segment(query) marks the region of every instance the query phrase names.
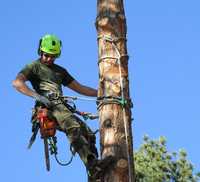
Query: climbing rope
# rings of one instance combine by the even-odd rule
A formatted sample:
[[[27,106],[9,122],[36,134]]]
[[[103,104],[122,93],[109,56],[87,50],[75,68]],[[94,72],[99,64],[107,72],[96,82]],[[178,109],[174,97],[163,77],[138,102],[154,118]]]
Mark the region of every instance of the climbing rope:
[[[69,96],[61,96],[60,98],[66,99],[69,100],[67,99],[78,100],[91,101],[96,101],[96,99],[93,99],[85,97]]]
[[[101,96],[103,97],[98,97],[97,100],[98,105],[97,103],[97,108],[99,111],[101,107],[107,104],[118,104],[122,106],[123,107],[125,107],[127,105],[131,108],[133,107],[133,103],[132,103],[131,99],[125,99],[121,97],[107,96]]]
[[[57,163],[62,166],[69,166],[67,165],[71,164],[72,161],[74,156],[75,156],[75,151],[72,150],[72,146],[70,146],[70,150],[72,154],[70,159],[68,159],[70,160],[66,162],[62,162],[58,159],[58,155],[56,154],[58,154],[57,150],[58,150],[56,145],[57,141],[57,137],[55,135],[54,137],[50,137],[49,136],[48,141],[49,146],[50,154],[53,155],[53,153]]]
[[[58,158],[56,154],[54,155],[57,163],[62,166],[66,166],[70,165],[72,161],[74,156],[72,155],[69,161],[64,163],[65,162],[61,162]]]
[[[89,101],[93,101],[97,102],[97,100],[95,99],[93,99],[85,97],[69,96],[60,96],[54,93],[52,93],[48,95],[48,97],[50,101],[54,101],[54,105],[60,104],[61,103],[65,105],[71,112],[79,115],[82,116],[85,121],[88,119],[93,120],[98,118],[99,117],[98,114],[94,114],[89,112],[84,112],[77,110],[76,106],[74,101],[78,100]]]
[[[105,35],[101,35],[97,37],[99,38],[97,39],[103,39],[104,45],[106,41],[107,41],[111,43],[116,52],[116,57],[112,57],[111,59],[115,59],[117,64],[119,65],[120,82],[121,92],[121,101],[126,101],[124,93],[124,87],[122,77],[122,73],[121,58],[129,55],[121,55],[116,44],[116,42],[120,40],[121,39],[125,39],[125,40],[127,39],[123,37],[115,38],[110,37],[112,36]],[[131,156],[129,149],[128,133],[127,122],[125,107],[125,103],[120,105],[122,105],[123,118],[125,133],[126,142],[127,150],[128,167],[129,171],[129,182],[132,182],[131,171],[131,161],[130,154]],[[107,56],[109,57],[104,57],[100,58],[99,64],[102,60],[110,58],[112,56]]]
[[[85,121],[88,119],[93,120],[98,118],[99,116],[96,114],[95,114],[88,112],[83,112],[76,109],[76,104],[75,106],[74,100],[81,99],[79,100],[95,101],[96,101],[95,99],[91,99],[83,97],[68,96],[64,96],[62,97],[61,98],[61,99],[64,105],[73,113],[75,113],[81,116],[82,116]],[[70,99],[72,100],[69,100]],[[73,105],[70,105],[71,104]]]
[[[132,103],[131,99],[125,99],[121,97],[115,96],[101,96],[96,98],[98,99],[93,99],[85,97],[67,96],[62,96],[59,98],[63,98],[62,99],[67,102],[62,104],[66,104],[67,103],[66,107],[72,112],[82,116],[85,119],[83,120],[92,119],[90,120],[97,119],[99,117],[98,114],[94,114],[89,112],[82,112],[77,110],[74,101],[77,100],[91,101],[96,102],[97,106],[97,108],[99,111],[101,107],[107,104],[112,104],[112,103],[121,105],[123,107],[127,106],[131,108],[133,107],[133,103]]]
[[[126,40],[126,38],[124,37],[113,38],[109,36],[105,35],[99,35],[97,39],[100,40],[98,39],[102,39],[105,45],[106,40],[107,41],[108,41],[112,43],[112,44],[115,48],[117,55],[118,56],[112,56],[108,55],[100,57],[98,62],[98,66],[101,62],[105,62],[105,58],[106,59],[109,59],[118,60],[114,62],[116,63],[114,64],[120,64],[118,63],[119,57],[119,53],[120,55],[120,59],[123,57],[130,57],[126,54],[120,54],[117,47],[114,42],[117,42],[121,40]],[[106,61],[107,63],[108,61],[106,60]],[[109,62],[112,63],[112,61]],[[117,52],[118,50],[118,54]]]

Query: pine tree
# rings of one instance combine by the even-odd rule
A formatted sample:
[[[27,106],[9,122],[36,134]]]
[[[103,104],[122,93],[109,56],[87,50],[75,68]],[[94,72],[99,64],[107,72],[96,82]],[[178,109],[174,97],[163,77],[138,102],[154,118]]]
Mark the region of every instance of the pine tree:
[[[188,159],[187,161],[187,154],[184,150],[180,150],[177,154],[177,152],[171,152],[167,151],[166,143],[166,139],[163,137],[161,137],[157,140],[153,140],[151,139],[147,136],[144,137],[144,142],[140,147],[135,153],[135,160],[136,178],[136,182],[198,182],[200,179],[200,173],[194,173],[194,167]]]

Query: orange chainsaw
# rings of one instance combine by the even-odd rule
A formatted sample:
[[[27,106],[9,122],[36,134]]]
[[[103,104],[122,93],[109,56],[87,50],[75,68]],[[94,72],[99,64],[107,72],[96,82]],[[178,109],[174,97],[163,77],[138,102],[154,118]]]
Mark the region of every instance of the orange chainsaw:
[[[30,149],[33,143],[34,142],[39,129],[40,129],[41,138],[43,139],[44,143],[44,148],[45,156],[46,168],[48,172],[50,169],[49,150],[49,144],[51,148],[50,149],[51,153],[53,153],[57,154],[56,140],[55,133],[56,135],[56,128],[57,124],[55,120],[50,119],[48,116],[48,109],[46,108],[42,108],[40,107],[37,111],[36,118],[36,122],[32,125],[34,126],[32,130],[33,130],[33,134],[30,140],[28,147]]]

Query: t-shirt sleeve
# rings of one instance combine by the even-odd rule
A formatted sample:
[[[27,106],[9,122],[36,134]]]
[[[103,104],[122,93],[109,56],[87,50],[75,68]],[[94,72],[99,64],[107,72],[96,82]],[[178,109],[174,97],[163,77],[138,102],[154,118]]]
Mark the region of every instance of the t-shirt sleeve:
[[[63,74],[63,80],[62,84],[65,86],[66,86],[71,83],[74,79],[68,72],[68,71],[64,69]]]
[[[34,71],[35,67],[33,63],[29,63],[31,64],[27,64],[18,74],[22,74],[27,78],[25,79],[29,80],[33,77],[34,73]]]

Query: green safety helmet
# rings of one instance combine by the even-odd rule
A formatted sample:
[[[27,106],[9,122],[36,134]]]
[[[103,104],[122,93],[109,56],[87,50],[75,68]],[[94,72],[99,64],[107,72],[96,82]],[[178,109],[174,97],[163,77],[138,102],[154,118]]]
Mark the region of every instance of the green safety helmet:
[[[61,40],[59,40],[55,35],[49,34],[47,34],[45,35],[41,38],[39,42],[38,53],[40,56],[41,52],[43,52],[48,53],[54,55],[56,55],[58,57],[60,56],[61,52],[62,43]]]

